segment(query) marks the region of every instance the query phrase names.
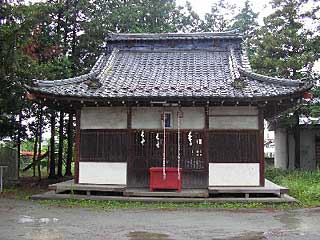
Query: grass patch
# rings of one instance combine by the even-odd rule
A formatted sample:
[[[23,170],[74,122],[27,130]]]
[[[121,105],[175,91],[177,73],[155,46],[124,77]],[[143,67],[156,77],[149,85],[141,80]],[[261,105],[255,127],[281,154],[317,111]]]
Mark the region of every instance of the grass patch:
[[[110,209],[125,208],[123,209],[134,208],[175,209],[188,208],[211,209],[266,209],[264,208],[273,209],[286,209],[306,207],[313,207],[320,206],[320,171],[297,171],[299,170],[291,171],[285,171],[277,169],[269,169],[265,171],[266,178],[277,184],[289,188],[289,194],[298,200],[300,203],[211,203],[207,202],[199,203],[153,203],[131,202],[107,201],[81,200],[51,200],[39,201],[43,204],[62,207],[83,207],[87,208]]]
[[[4,189],[3,193],[0,194],[0,198],[11,198],[21,200],[29,200],[32,195],[40,193],[45,191],[43,189],[35,188],[31,188],[13,187],[8,187]]]
[[[191,208],[204,209],[266,209],[264,208],[273,209],[284,209],[297,207],[301,207],[300,204],[294,203],[295,204],[280,203],[282,204],[276,203],[230,203],[232,202],[224,203],[214,203],[210,202],[196,203],[154,203],[132,202],[108,201],[84,200],[41,200],[40,203],[43,204],[58,207],[72,208],[76,208],[81,207],[81,208],[102,209],[106,210],[115,209],[129,209],[133,208],[148,209],[160,209],[164,210],[185,209]]]
[[[276,169],[270,169],[265,172],[266,178],[275,183],[282,186],[289,188],[289,195],[295,198],[300,201],[300,205],[304,207],[311,207],[320,206],[320,170],[312,171],[300,171],[296,170],[292,171],[287,171]]]
[[[278,209],[282,209],[320,206],[320,172],[319,170],[311,172],[312,171],[285,171],[277,169],[268,169],[265,173],[266,178],[277,184],[289,188],[289,195],[297,199],[299,203],[224,203],[211,203],[207,202],[199,203],[153,203],[131,202],[107,201],[83,200],[43,200],[38,202],[49,206],[77,208],[78,207],[98,209],[126,209],[133,208],[164,209],[178,209],[187,208],[210,209]],[[18,188],[13,188],[5,189],[5,191],[0,197],[12,197],[18,199],[28,199],[31,195],[36,194],[45,190],[43,187],[35,187],[27,188],[25,186]]]

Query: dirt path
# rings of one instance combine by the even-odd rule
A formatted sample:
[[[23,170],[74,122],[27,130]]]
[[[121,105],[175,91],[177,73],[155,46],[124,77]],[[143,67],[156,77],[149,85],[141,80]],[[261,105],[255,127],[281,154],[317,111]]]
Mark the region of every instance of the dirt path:
[[[320,208],[283,211],[255,210],[236,210],[238,211],[184,209],[176,210],[144,209],[130,209],[100,210],[77,208],[50,207],[31,201],[21,201],[1,198],[0,203],[0,240],[30,239],[34,240],[73,239],[81,240],[94,239],[108,240],[115,239],[143,240],[150,239],[154,240],[183,239],[240,239],[244,240],[265,239],[320,239]]]

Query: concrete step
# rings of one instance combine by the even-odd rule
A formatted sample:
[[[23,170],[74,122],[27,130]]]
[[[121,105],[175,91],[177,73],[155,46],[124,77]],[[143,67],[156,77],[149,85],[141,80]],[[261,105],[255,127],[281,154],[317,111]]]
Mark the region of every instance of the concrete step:
[[[180,192],[174,191],[155,191],[151,192],[146,189],[135,189],[129,188],[131,189],[126,189],[123,193],[124,196],[137,197],[160,197],[189,198],[206,198],[209,196],[208,191],[207,189],[184,189]]]

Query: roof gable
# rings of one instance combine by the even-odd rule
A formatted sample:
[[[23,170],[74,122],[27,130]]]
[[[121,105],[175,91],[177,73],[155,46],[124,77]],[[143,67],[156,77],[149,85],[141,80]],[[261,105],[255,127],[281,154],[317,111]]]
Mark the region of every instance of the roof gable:
[[[64,96],[103,98],[109,99],[116,98],[128,99],[147,98],[208,98],[220,99],[225,98],[248,99],[289,95],[303,90],[308,86],[299,81],[295,81],[268,77],[252,72],[245,50],[241,45],[241,38],[239,34],[227,32],[228,33],[198,33],[182,34],[178,33],[166,34],[110,34],[109,44],[105,54],[101,55],[91,72],[85,75],[69,79],[51,81],[35,80],[35,87],[30,90],[50,94]],[[94,87],[89,84],[96,80],[99,84]]]

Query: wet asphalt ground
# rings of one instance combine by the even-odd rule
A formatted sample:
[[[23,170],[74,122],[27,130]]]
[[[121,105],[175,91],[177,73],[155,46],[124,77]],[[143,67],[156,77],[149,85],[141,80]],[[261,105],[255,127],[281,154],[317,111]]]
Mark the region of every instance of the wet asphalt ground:
[[[205,209],[180,209],[176,210],[168,209],[122,209],[104,210],[77,208],[52,207],[31,201],[22,201],[0,198],[0,240],[30,239],[35,240],[54,240],[75,239],[79,240],[98,239],[104,240],[119,239],[137,240],[200,239],[239,239],[244,240],[283,239],[316,239],[320,239],[320,208],[291,210],[227,210]]]

